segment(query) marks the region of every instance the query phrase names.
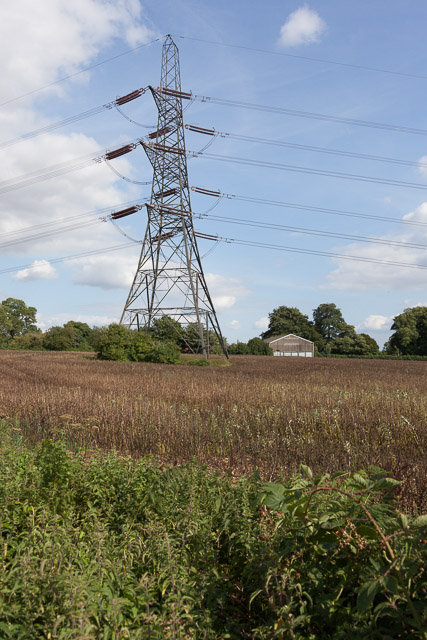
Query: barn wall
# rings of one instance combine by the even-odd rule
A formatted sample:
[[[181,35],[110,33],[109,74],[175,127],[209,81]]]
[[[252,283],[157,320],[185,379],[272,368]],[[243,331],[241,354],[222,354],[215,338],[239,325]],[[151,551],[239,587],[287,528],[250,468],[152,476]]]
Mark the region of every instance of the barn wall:
[[[314,353],[314,344],[297,337],[291,336],[293,337],[284,337],[277,340],[270,344],[271,347],[275,356],[313,357]]]

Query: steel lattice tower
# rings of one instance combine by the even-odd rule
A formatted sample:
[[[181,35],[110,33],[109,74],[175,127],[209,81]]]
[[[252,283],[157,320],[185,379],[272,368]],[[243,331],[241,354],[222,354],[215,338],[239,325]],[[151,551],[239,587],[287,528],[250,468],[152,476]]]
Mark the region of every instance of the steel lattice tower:
[[[147,207],[148,220],[136,274],[127,299],[120,322],[129,327],[150,329],[154,319],[166,316],[178,321],[183,327],[194,324],[198,327],[199,349],[206,356],[207,352],[204,327],[214,330],[224,355],[228,355],[204,275],[193,224],[188,178],[184,132],[182,100],[190,98],[191,94],[182,92],[181,87],[178,49],[169,34],[163,44],[160,88],[150,88],[158,110],[158,130],[149,135],[152,141],[141,143],[153,168],[153,176],[151,200]]]

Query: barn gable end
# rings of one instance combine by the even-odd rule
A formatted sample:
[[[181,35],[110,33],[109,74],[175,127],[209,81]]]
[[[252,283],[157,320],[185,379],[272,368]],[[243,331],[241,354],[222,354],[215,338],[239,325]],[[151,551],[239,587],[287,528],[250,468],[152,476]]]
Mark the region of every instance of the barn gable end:
[[[314,343],[311,341],[294,334],[288,334],[280,336],[276,336],[266,339],[265,342],[268,343],[273,352],[273,356],[314,357]]]

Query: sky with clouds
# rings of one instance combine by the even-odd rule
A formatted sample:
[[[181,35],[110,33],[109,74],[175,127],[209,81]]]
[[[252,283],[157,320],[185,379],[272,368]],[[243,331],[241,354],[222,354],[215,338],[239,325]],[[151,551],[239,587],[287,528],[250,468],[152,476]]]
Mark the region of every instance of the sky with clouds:
[[[90,160],[147,133],[157,118],[150,93],[122,107],[124,115],[110,108],[36,137],[24,138],[27,133],[107,104],[134,89],[159,84],[162,36],[171,33],[180,49],[182,89],[205,96],[289,110],[284,114],[195,100],[185,112],[185,122],[231,134],[294,145],[286,146],[218,136],[205,155],[188,158],[190,184],[269,203],[223,198],[211,213],[212,198],[194,193],[192,203],[196,215],[194,225],[204,233],[290,249],[251,247],[223,241],[214,247],[208,240],[199,240],[205,272],[223,332],[230,341],[249,339],[266,328],[269,313],[279,305],[296,306],[309,316],[320,302],[336,302],[347,321],[382,344],[387,338],[393,317],[407,307],[426,303],[426,269],[416,268],[427,264],[427,133],[425,97],[427,83],[424,29],[427,18],[427,4],[413,3],[410,10],[397,0],[370,3],[294,2],[273,0],[261,6],[254,0],[218,1],[192,0],[16,0],[0,7],[0,52],[3,63],[0,78],[0,298],[16,297],[37,308],[39,325],[44,328],[73,319],[99,325],[119,320],[137,264],[140,247],[123,235],[140,240],[146,225],[145,209],[114,225],[104,217],[126,203],[146,200],[149,194],[150,167],[141,148],[113,162],[116,173],[104,162]],[[201,150],[207,139],[189,131],[186,142],[189,151]],[[359,126],[347,120],[386,124],[394,127]],[[307,113],[328,115],[331,119],[307,118]],[[83,167],[65,171],[73,162],[82,161]],[[257,222],[277,228],[250,226]]]

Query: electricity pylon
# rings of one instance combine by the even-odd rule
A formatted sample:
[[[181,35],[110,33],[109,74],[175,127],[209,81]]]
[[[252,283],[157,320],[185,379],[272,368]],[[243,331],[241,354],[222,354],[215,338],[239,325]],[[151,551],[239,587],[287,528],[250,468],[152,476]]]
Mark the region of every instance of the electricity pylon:
[[[204,275],[193,224],[187,168],[184,133],[182,99],[191,99],[191,94],[181,91],[180,73],[178,49],[169,34],[163,44],[160,88],[149,87],[158,109],[158,129],[149,135],[150,142],[141,142],[153,169],[153,177],[151,199],[147,207],[148,221],[136,274],[127,299],[120,322],[129,327],[149,330],[154,319],[166,316],[179,322],[183,328],[191,324],[196,325],[199,341],[198,350],[208,357],[210,328],[214,331],[224,354],[228,358],[227,351]],[[215,238],[200,233],[202,237]]]

